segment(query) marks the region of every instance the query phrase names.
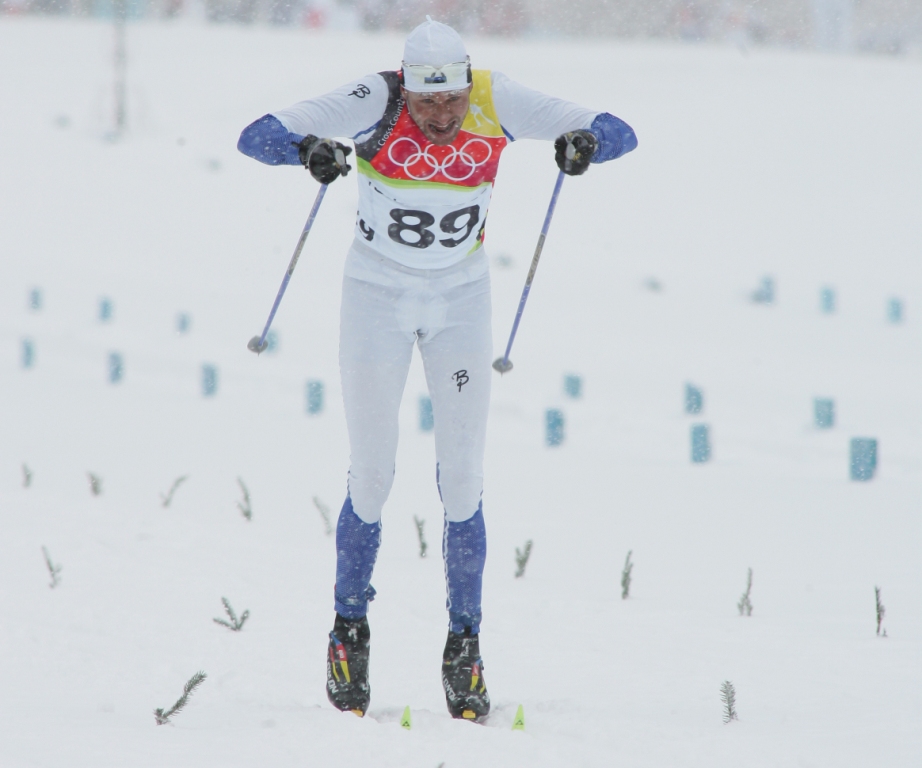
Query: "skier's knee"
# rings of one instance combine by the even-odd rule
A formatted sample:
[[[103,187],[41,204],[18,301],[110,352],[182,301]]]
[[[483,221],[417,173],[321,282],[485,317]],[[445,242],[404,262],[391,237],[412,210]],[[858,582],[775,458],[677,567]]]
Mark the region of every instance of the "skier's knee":
[[[348,486],[355,514],[366,523],[374,523],[380,519],[383,506],[389,495],[393,482],[394,473],[392,468],[388,471],[372,468],[350,467]]]
[[[478,510],[482,493],[482,474],[446,472],[442,469],[440,477],[440,490],[447,520],[451,522],[462,522],[470,519]]]

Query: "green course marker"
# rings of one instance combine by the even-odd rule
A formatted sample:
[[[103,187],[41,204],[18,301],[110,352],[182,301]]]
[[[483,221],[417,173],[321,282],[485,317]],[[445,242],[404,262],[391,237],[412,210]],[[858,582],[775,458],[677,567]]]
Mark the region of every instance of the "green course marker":
[[[400,722],[401,727],[407,730],[411,730],[411,714],[409,706],[406,706],[402,716]]]
[[[512,730],[524,731],[525,729],[523,706],[519,704],[512,726]]]

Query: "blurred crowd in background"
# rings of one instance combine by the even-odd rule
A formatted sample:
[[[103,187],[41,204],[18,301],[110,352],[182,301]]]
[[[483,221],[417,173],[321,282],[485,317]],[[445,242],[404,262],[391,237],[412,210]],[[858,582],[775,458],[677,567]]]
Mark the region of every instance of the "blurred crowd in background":
[[[466,33],[511,36],[606,36],[620,38],[728,42],[740,45],[767,45],[837,51],[865,51],[894,54],[922,51],[922,0],[339,0],[337,0],[0,0],[0,14],[37,14],[108,18],[123,9],[129,19],[197,18],[217,23],[294,25],[315,28],[382,30],[408,30],[428,13]]]

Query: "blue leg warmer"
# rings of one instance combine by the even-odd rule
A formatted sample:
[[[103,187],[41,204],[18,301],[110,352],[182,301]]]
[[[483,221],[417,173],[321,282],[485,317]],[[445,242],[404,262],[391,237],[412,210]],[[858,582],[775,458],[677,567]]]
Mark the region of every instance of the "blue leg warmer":
[[[346,619],[358,619],[366,615],[369,601],[374,599],[375,591],[370,582],[381,539],[381,521],[370,524],[365,523],[354,513],[351,497],[347,496],[338,520],[336,535],[337,561],[335,592],[335,611]]]
[[[486,534],[481,503],[475,514],[466,521],[458,522],[445,521],[443,540],[443,555],[445,566],[447,594],[447,604],[450,620],[450,631],[462,634],[466,627],[470,627],[471,634],[479,634],[481,618],[482,578],[486,555]]]

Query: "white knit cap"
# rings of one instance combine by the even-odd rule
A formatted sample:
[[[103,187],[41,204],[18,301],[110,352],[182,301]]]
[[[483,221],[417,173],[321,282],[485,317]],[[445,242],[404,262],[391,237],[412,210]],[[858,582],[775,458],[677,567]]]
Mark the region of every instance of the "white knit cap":
[[[449,66],[469,63],[468,54],[459,34],[449,26],[433,20],[427,15],[427,20],[415,28],[407,37],[403,59],[405,86],[407,90],[415,92],[437,92],[463,89],[469,84],[467,70],[467,66]]]

